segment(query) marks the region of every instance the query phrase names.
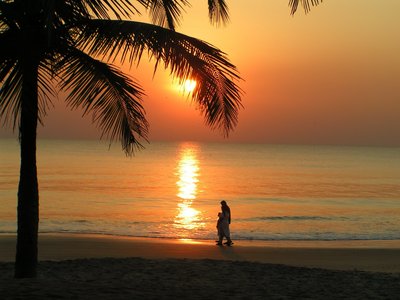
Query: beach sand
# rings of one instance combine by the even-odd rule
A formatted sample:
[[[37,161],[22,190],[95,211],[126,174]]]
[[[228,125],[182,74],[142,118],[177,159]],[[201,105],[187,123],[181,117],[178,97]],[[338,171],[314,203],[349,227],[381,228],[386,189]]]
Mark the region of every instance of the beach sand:
[[[400,292],[400,241],[305,242],[254,242],[236,241],[233,247],[216,247],[213,241],[200,241],[136,238],[94,235],[42,234],[39,240],[39,276],[35,279],[13,279],[13,262],[15,254],[15,236],[7,235],[0,236],[0,299],[203,299],[226,297],[238,299],[398,299]]]

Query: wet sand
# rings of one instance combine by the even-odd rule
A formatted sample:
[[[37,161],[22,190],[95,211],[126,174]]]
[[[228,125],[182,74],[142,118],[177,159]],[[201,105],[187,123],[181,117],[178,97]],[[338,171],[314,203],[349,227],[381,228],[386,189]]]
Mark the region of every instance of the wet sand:
[[[83,258],[97,258],[112,257],[116,258],[135,257],[154,259],[164,258],[191,259],[207,259],[256,262],[291,265],[291,266],[312,267],[340,270],[356,270],[380,272],[400,272],[400,241],[271,241],[267,242],[257,241],[236,241],[232,247],[219,247],[212,241],[177,240],[163,239],[126,237],[99,235],[73,234],[42,234],[39,238],[39,260],[61,260]],[[9,235],[0,235],[0,261],[13,261],[15,257],[15,236]]]
[[[236,241],[232,247],[220,247],[215,245],[213,241],[199,241],[138,238],[95,235],[41,234],[39,242],[39,275],[37,279],[29,279],[17,280],[12,278],[15,252],[15,236],[7,235],[0,236],[0,270],[0,294],[3,299],[69,299],[73,298],[86,299],[125,299],[135,297],[146,299],[173,299],[182,298],[207,299],[222,296],[237,299],[283,299],[340,299],[396,299],[400,293],[400,241],[306,242],[254,242]]]

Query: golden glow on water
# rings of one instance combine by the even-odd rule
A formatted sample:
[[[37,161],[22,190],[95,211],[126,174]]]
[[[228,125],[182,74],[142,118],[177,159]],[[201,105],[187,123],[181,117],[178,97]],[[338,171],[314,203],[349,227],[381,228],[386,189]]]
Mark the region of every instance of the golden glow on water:
[[[178,167],[179,179],[177,183],[178,189],[179,191],[177,195],[179,198],[187,200],[196,198],[197,191],[198,173],[199,170],[198,165],[198,161],[195,156],[195,149],[191,148],[188,146],[181,152],[181,156]]]
[[[205,225],[201,222],[201,212],[193,207],[194,201],[197,197],[199,177],[199,163],[197,158],[198,146],[193,144],[182,144],[177,168],[177,174],[179,179],[176,184],[178,189],[177,195],[181,201],[178,203],[177,212],[174,224],[176,228],[183,229],[195,229]]]

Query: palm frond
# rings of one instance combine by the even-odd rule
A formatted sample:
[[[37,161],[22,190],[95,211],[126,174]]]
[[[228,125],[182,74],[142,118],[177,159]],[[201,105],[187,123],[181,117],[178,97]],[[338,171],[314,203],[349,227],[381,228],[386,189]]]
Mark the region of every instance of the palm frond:
[[[112,66],[98,60],[94,59],[82,52],[78,51],[71,51],[67,57],[60,62],[61,66],[60,73],[63,79],[61,88],[70,91],[67,101],[72,108],[82,107],[84,110],[84,114],[93,113],[93,119],[98,125],[106,136],[112,141],[119,139],[123,148],[127,154],[132,154],[136,148],[142,147],[140,139],[147,140],[148,126],[141,100],[143,92],[139,85],[134,82]]]
[[[46,116],[48,108],[53,105],[52,100],[56,97],[56,93],[54,89],[55,84],[53,81],[54,75],[54,71],[52,68],[53,61],[42,60],[39,65],[38,80],[38,107],[39,111],[38,115],[39,121],[43,126],[43,117]]]
[[[289,0],[289,7],[291,8],[291,12],[292,16],[297,10],[300,3],[303,8],[307,14],[311,9],[312,6],[316,6],[324,1],[322,0]]]
[[[192,94],[193,99],[199,106],[206,119],[206,123],[213,128],[221,129],[226,136],[237,124],[238,111],[241,107],[241,90],[235,83],[240,77],[234,65],[229,62],[225,53],[205,42],[156,25],[130,21],[117,21],[93,20],[82,26],[81,36],[77,39],[80,47],[88,50],[89,55],[102,56],[106,59],[114,59],[121,55],[123,61],[128,59],[130,63],[138,63],[146,50],[156,62],[156,67],[163,61],[164,67],[170,69],[172,75],[180,79],[191,78],[196,80],[198,84]]]
[[[129,18],[135,14],[140,14],[139,10],[133,5],[132,0],[67,0],[63,1],[55,0],[42,0],[36,2],[41,12],[50,15],[55,11],[57,18],[64,20],[67,27],[70,23],[82,18],[90,18],[92,17],[104,19],[111,19],[118,18],[116,19]]]
[[[15,128],[19,119],[20,112],[21,108],[21,101],[20,103],[22,88],[22,84],[23,80],[21,68],[20,67],[16,60],[7,60],[0,63],[0,81],[1,85],[0,90],[0,118],[3,118],[3,126],[10,124]]]
[[[144,4],[147,9],[149,10],[152,21],[154,24],[174,30],[179,23],[179,18],[180,18],[185,6],[190,6],[189,1],[185,0],[146,0]]]
[[[17,64],[19,60],[19,54],[23,46],[19,45],[20,40],[17,38],[20,36],[19,31],[12,26],[0,34],[0,43],[3,47],[0,47],[0,57],[2,61],[0,63],[0,83],[4,82],[1,88],[1,98],[0,102],[1,110],[0,114],[4,116],[6,120],[15,119],[13,126],[15,129],[16,122],[19,112],[19,99],[10,99],[20,96],[20,87],[19,86],[21,78],[15,73],[19,68]],[[39,115],[38,113],[39,122],[43,123],[43,118],[46,114],[47,109],[51,103],[51,97],[56,95],[53,89],[53,86],[50,81],[53,76],[49,68],[51,63],[43,60],[40,64],[38,78],[38,95]],[[16,84],[17,90],[13,93],[7,90],[12,88],[12,84]],[[5,123],[9,123],[7,120]]]
[[[20,70],[16,60],[10,60],[0,63],[0,117],[4,117],[4,125],[12,124],[14,130],[19,118],[20,106],[20,99],[22,88],[22,73]],[[51,78],[47,72],[43,72],[44,67],[43,66],[39,69],[38,84],[38,107],[39,111],[38,116],[40,124],[43,124],[43,118],[46,114],[48,107],[52,104],[51,97],[55,96],[54,88],[51,82]]]
[[[3,119],[3,126],[12,125],[14,129],[17,123],[21,106],[20,99],[22,88],[22,73],[16,55],[18,51],[19,44],[16,38],[17,34],[15,30],[15,25],[11,20],[11,15],[13,15],[13,5],[14,4],[2,1],[0,7],[0,30],[0,94],[0,118]]]
[[[228,7],[225,1],[226,0],[208,0],[208,2],[209,18],[212,24],[217,24],[217,25],[221,24],[225,24],[230,21],[229,20],[229,12]]]
[[[13,22],[10,18],[13,14],[14,15],[13,11],[14,3],[10,3],[3,1],[1,1],[0,4],[0,32],[1,32],[8,28]]]
[[[131,0],[69,0],[73,4],[79,4],[79,6],[84,6],[88,8],[93,13],[96,18],[109,19],[113,18],[109,11],[111,11],[114,16],[118,19],[126,18],[130,18],[134,14],[138,14],[139,10],[133,5]]]

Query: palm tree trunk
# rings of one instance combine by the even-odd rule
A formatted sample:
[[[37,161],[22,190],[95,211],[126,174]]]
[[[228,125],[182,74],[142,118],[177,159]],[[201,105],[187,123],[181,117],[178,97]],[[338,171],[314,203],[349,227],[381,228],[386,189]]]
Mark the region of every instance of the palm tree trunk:
[[[21,63],[23,74],[23,87],[22,85],[19,137],[20,141],[21,156],[20,179],[18,190],[18,219],[17,242],[15,269],[15,278],[25,278],[36,277],[37,271],[38,251],[39,200],[36,161],[36,134],[38,118],[38,65],[35,58],[27,56]]]

